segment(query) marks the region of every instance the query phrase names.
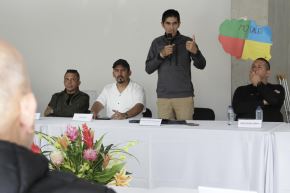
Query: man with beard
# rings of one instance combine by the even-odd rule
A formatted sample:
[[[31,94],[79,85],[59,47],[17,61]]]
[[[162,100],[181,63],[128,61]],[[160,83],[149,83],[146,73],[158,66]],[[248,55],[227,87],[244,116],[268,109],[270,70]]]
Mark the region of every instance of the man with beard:
[[[92,107],[91,110],[95,119],[99,117],[99,113],[106,105],[106,116],[111,119],[126,119],[134,117],[134,118],[138,118],[142,117],[142,112],[146,110],[145,103],[145,93],[143,87],[134,82],[130,78],[131,72],[130,67],[127,61],[123,59],[120,59],[113,63],[113,76],[116,80],[116,82],[105,86],[101,93]]]

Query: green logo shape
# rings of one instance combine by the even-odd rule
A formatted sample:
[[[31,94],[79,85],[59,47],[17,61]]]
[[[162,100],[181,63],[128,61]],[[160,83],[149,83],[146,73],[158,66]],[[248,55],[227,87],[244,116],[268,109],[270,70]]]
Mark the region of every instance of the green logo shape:
[[[239,19],[232,19],[230,20],[226,20],[221,24],[219,29],[220,35],[237,38],[242,39],[247,39],[249,31],[250,24],[250,20]]]

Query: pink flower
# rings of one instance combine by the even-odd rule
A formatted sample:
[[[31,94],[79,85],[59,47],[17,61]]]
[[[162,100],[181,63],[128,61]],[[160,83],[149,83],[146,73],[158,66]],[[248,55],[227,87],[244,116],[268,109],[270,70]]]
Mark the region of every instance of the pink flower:
[[[85,159],[89,161],[95,161],[97,158],[97,151],[93,149],[89,148],[89,149],[84,150],[83,154],[84,158]]]
[[[79,134],[79,132],[77,128],[78,127],[74,127],[70,125],[67,126],[66,134],[65,132],[66,136],[71,140],[69,141],[75,141],[77,138]]]

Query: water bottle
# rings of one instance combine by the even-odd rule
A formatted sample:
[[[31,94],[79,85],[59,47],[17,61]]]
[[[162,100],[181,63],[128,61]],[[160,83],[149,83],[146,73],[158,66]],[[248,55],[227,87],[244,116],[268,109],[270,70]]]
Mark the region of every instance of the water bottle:
[[[256,109],[255,116],[256,116],[256,120],[263,120],[263,111],[261,107],[259,105]]]
[[[228,118],[228,125],[231,125],[234,121],[235,116],[232,106],[228,106],[227,114]]]

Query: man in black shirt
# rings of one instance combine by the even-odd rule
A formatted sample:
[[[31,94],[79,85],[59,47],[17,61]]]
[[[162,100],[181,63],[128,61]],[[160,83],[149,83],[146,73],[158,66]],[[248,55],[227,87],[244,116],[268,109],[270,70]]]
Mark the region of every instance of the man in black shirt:
[[[44,113],[45,116],[66,117],[73,117],[74,113],[88,113],[89,105],[89,95],[79,90],[80,80],[80,76],[77,70],[76,70],[71,69],[67,70],[64,76],[64,82],[65,90],[58,93],[55,93],[52,97]]]
[[[284,101],[285,95],[284,89],[281,85],[277,84],[272,84],[268,83],[268,78],[270,75],[270,63],[266,59],[262,58],[257,58],[253,63],[250,72],[249,77],[251,84],[239,87],[235,90],[233,98],[232,105],[237,116],[235,117],[238,119],[242,118],[247,119],[255,119],[255,109],[260,105],[263,110],[263,121],[274,122],[283,122],[283,117],[280,111]]]

